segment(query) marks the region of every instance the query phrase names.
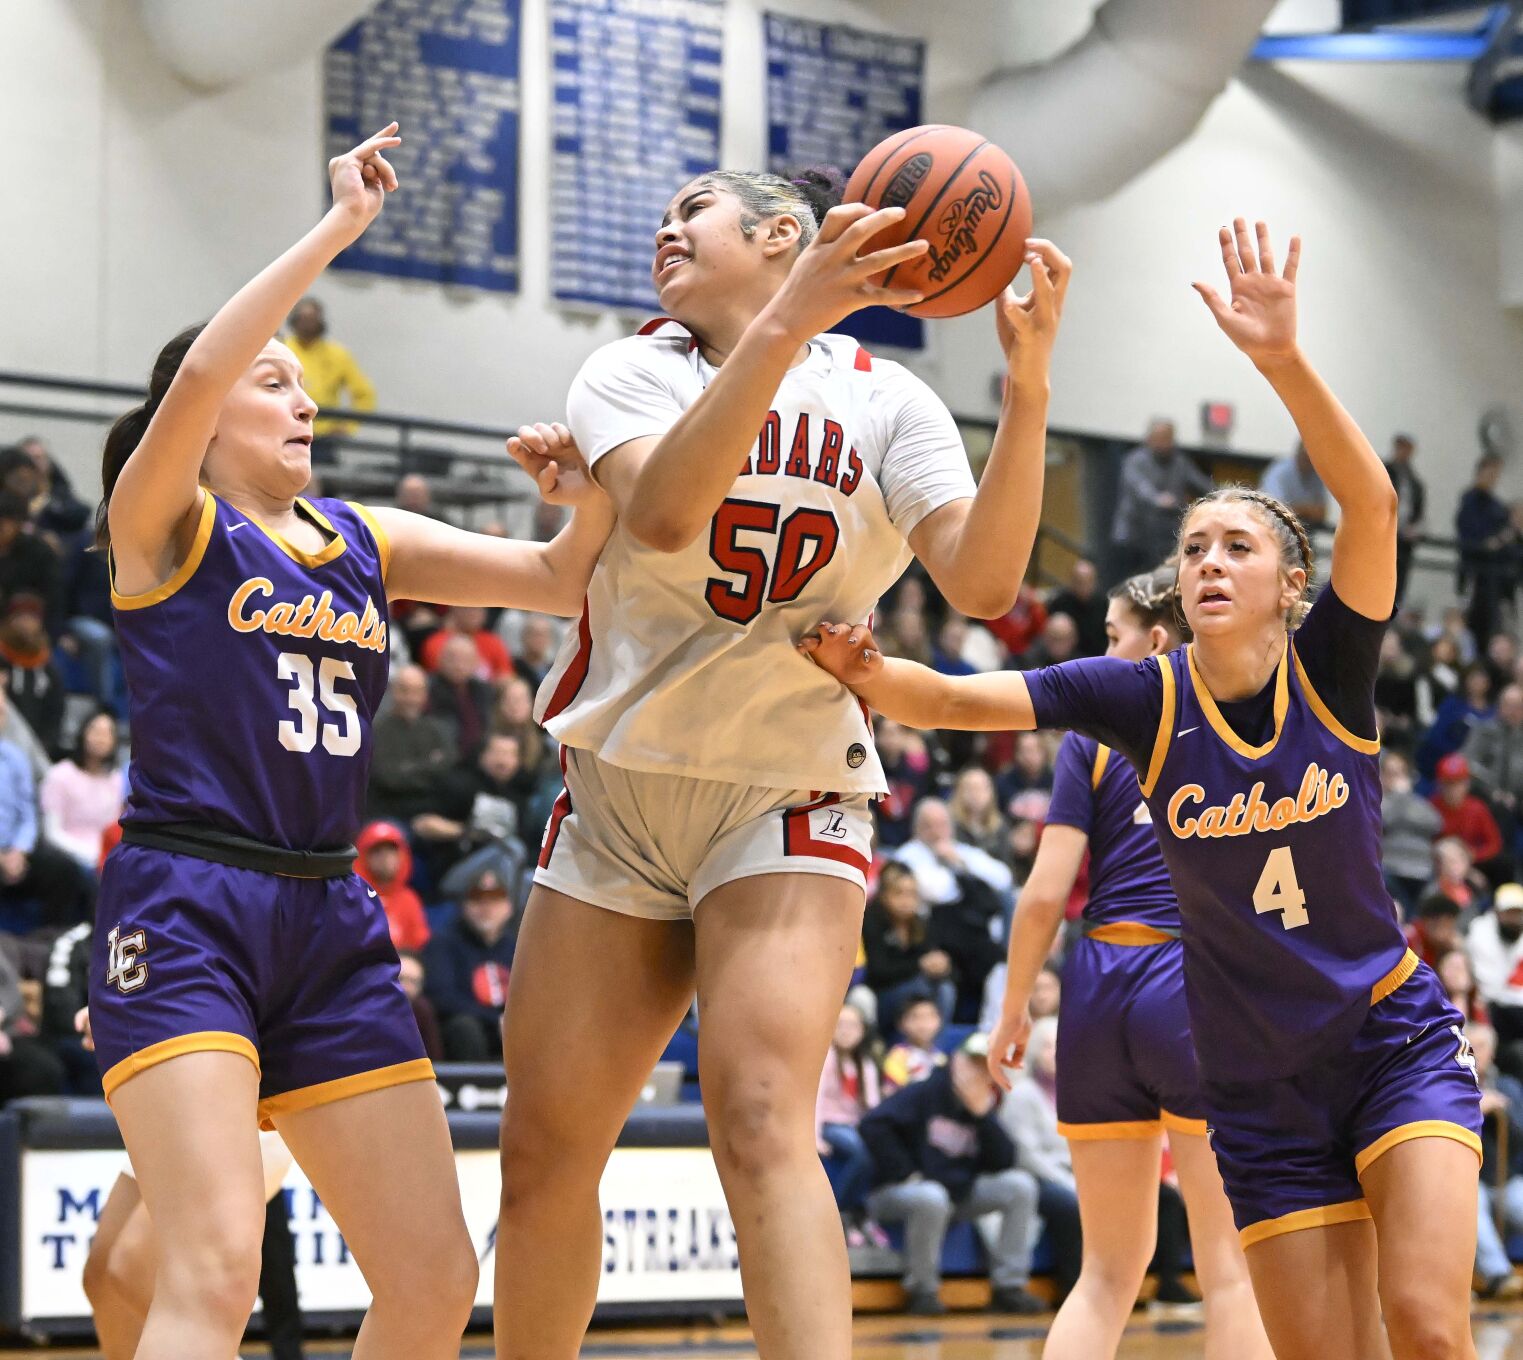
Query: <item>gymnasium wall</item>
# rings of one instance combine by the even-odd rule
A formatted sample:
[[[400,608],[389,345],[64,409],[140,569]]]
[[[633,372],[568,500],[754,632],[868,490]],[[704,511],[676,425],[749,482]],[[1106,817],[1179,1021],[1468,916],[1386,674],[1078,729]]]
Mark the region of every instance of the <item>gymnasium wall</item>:
[[[1306,234],[1305,342],[1380,445],[1396,427],[1416,433],[1440,520],[1469,476],[1478,411],[1500,401],[1518,407],[1523,365],[1523,316],[1501,310],[1493,133],[1463,105],[1463,66],[1354,67],[1302,63],[1246,67],[1189,140],[1104,204],[1037,220],[1078,262],[1054,380],[1054,424],[1128,435],[1155,413],[1175,416],[1190,439],[1201,399],[1236,402],[1239,448],[1281,450],[1292,433],[1258,379],[1219,338],[1188,281],[1219,274],[1213,228],[1235,210],[1261,214]],[[319,59],[212,94],[190,90],[164,68],[125,0],[28,0],[0,7],[0,117],[6,130],[0,235],[0,367],[135,382],[170,332],[210,311],[322,210]],[[525,0],[522,294],[483,296],[349,273],[322,281],[335,336],[350,343],[377,382],[385,408],[499,425],[560,415],[556,401],[588,350],[625,331],[620,318],[571,316],[548,305],[546,10],[540,0]],[[725,161],[742,166],[761,162],[764,116],[758,16],[765,7],[930,38],[928,117],[958,122],[999,47],[1025,60],[1043,60],[1086,29],[1091,4],[1055,6],[1036,0],[955,0],[957,25],[944,24],[947,7],[914,0],[730,0],[727,11]],[[992,415],[999,360],[989,316],[933,324],[930,350],[912,363],[962,415]],[[1282,27],[1325,20],[1329,0],[1289,0],[1276,17]],[[67,464],[89,485],[93,448],[59,445]],[[1096,104],[1096,125],[1129,112]],[[1019,161],[1020,138],[1001,136]]]

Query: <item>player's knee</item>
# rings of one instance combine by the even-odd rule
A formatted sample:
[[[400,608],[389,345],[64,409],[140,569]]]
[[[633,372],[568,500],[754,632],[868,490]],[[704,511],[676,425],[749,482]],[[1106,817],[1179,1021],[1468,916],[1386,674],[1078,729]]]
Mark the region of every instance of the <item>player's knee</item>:
[[[794,1114],[791,1105],[781,1100],[770,1083],[756,1079],[722,1084],[718,1093],[705,1092],[705,1104],[716,1161],[728,1172],[745,1177],[761,1177],[790,1162],[804,1142],[802,1135],[811,1132],[803,1120],[789,1117]],[[812,1138],[807,1151],[813,1156]]]
[[[1385,1322],[1395,1360],[1458,1360],[1471,1355],[1468,1311],[1447,1308],[1428,1291],[1401,1291],[1382,1300]]]
[[[82,1273],[82,1286],[93,1311],[99,1311],[110,1296],[111,1282],[111,1263],[109,1250],[92,1247],[86,1258]]]
[[[462,1229],[445,1237],[435,1233],[413,1242],[409,1251],[392,1255],[373,1286],[377,1305],[392,1305],[405,1312],[421,1336],[465,1331],[480,1280],[480,1263],[468,1233]]]
[[[504,1113],[500,1138],[500,1156],[504,1205],[543,1194],[555,1193],[555,1182],[574,1170],[586,1159],[578,1155],[580,1147],[588,1142],[584,1126],[544,1101],[515,1100],[510,1094]]]
[[[182,1242],[178,1251],[168,1244],[158,1272],[158,1287],[193,1304],[197,1309],[225,1324],[242,1328],[253,1308],[256,1299],[260,1270],[260,1247],[258,1238],[230,1231],[209,1233],[193,1243]]]

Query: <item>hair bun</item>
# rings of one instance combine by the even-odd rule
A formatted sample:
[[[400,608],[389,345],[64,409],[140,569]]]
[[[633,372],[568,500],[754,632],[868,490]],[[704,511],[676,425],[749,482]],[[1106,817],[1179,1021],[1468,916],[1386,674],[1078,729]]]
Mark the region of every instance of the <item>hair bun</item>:
[[[812,166],[788,172],[785,176],[809,204],[814,214],[817,224],[821,222],[830,209],[841,202],[847,176],[836,166]]]

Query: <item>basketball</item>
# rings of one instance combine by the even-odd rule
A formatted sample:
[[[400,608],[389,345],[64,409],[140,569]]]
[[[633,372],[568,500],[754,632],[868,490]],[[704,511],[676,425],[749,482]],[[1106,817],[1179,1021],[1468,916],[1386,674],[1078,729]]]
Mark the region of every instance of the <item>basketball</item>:
[[[864,202],[875,208],[899,206],[907,209],[904,222],[874,237],[870,249],[880,249],[923,236],[931,245],[926,255],[885,273],[883,286],[921,289],[924,300],[902,310],[927,319],[968,314],[993,300],[1020,270],[1032,224],[1031,199],[1019,170],[1005,151],[973,131],[950,125],[927,125],[907,129],[879,143],[860,161],[847,184],[843,199]]]

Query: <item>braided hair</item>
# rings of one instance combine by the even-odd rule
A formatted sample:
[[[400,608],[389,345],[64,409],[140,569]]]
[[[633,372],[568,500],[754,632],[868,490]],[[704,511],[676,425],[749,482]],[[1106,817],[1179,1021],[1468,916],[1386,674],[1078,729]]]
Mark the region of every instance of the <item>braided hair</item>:
[[[1218,488],[1197,499],[1186,510],[1180,522],[1180,537],[1190,519],[1199,508],[1209,503],[1238,502],[1252,506],[1260,521],[1273,534],[1278,547],[1282,572],[1286,573],[1298,569],[1303,570],[1306,578],[1299,599],[1288,612],[1286,622],[1292,630],[1299,625],[1310,608],[1315,567],[1315,554],[1307,531],[1297,515],[1281,501],[1257,489],[1235,484]],[[1179,600],[1177,563],[1182,554],[1182,542],[1176,553],[1175,596]],[[1181,601],[1176,608],[1179,619],[1184,619]]]
[[[1145,631],[1157,626],[1163,627],[1177,642],[1190,640],[1192,633],[1179,608],[1177,566],[1166,563],[1151,571],[1138,574],[1125,579],[1111,590],[1109,598],[1123,600]]]
[[[794,215],[800,224],[800,247],[809,245],[830,208],[840,203],[846,178],[838,168],[820,166],[791,171],[784,175],[760,172],[717,170],[703,175],[700,180],[721,186],[736,195],[742,204],[741,229],[747,239],[752,238],[759,223],[765,218],[786,214]]]
[[[153,417],[177,374],[189,349],[204,329],[204,323],[185,329],[168,342],[159,353],[150,376],[147,394],[143,403],[126,412],[114,422],[105,439],[102,457],[102,496],[95,519],[95,546],[99,549],[109,549],[108,507],[116,483],[129,458],[141,442]]]

